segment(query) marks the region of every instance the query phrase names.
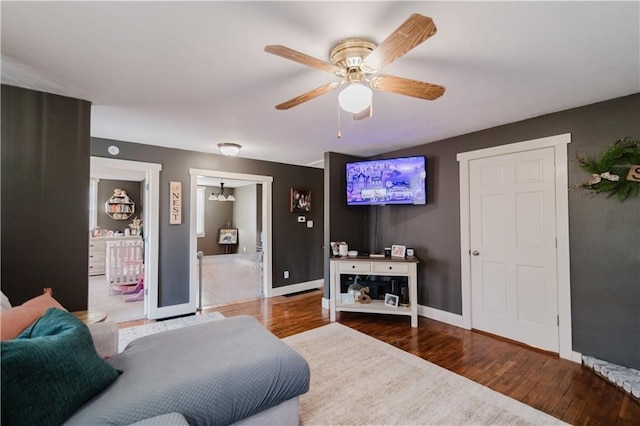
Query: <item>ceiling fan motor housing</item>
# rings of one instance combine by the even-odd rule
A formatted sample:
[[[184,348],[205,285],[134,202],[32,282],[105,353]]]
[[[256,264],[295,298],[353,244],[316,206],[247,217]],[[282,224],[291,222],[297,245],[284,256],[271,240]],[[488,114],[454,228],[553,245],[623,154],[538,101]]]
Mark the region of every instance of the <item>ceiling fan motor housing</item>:
[[[359,68],[361,63],[377,46],[376,44],[368,40],[356,38],[342,40],[330,50],[330,59],[333,64],[344,68],[348,70],[352,68]]]

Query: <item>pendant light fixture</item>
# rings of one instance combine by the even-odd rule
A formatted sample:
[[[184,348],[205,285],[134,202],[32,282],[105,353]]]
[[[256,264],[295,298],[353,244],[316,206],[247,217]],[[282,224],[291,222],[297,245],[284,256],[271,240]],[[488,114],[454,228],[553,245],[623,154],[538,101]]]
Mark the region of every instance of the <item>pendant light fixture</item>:
[[[224,194],[224,182],[220,182],[220,192],[217,194],[212,193],[208,198],[209,201],[235,201],[235,197],[230,193],[227,195]]]

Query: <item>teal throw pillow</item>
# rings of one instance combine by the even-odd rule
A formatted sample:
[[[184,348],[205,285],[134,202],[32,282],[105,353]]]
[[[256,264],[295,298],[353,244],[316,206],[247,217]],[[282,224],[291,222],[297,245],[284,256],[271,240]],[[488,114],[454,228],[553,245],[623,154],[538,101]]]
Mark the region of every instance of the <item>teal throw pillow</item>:
[[[110,365],[97,354],[89,331],[86,325],[70,313],[51,307],[44,315],[15,339],[1,341],[1,412],[3,425],[59,425],[85,403],[112,383],[121,372]]]

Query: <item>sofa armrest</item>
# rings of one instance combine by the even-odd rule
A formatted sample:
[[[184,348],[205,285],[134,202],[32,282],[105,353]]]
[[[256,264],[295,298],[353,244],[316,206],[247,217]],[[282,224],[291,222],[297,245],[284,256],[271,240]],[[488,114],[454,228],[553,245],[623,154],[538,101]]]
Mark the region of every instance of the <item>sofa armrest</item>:
[[[112,321],[107,321],[90,324],[87,324],[93,339],[94,345],[98,354],[103,358],[106,358],[117,354],[118,350],[118,342],[119,334],[117,324]]]

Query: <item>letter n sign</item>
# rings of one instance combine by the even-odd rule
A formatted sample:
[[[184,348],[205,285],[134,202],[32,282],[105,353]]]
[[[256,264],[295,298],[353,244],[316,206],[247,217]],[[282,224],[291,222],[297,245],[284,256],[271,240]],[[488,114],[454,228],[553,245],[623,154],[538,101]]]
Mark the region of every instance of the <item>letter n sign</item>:
[[[181,224],[181,216],[182,211],[181,206],[181,182],[170,182],[170,224]]]

